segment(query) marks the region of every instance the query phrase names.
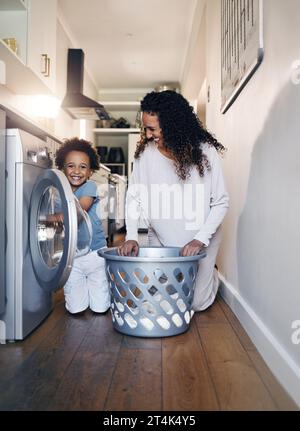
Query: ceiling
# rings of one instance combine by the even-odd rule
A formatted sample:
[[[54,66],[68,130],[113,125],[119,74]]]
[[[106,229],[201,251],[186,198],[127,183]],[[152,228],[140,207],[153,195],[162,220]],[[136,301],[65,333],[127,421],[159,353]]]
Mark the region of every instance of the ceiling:
[[[147,88],[152,88],[160,84],[180,82],[183,74],[184,68],[197,0],[58,0],[59,15],[76,48],[82,48],[85,54],[85,65],[98,90],[112,89]]]

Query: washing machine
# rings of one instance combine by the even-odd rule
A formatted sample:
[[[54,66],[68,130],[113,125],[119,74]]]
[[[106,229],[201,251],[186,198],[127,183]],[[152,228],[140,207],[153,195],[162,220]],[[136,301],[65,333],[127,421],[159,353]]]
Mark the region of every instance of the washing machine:
[[[22,340],[38,326],[49,314],[53,307],[53,292],[63,286],[68,278],[74,258],[83,255],[89,251],[92,233],[91,223],[87,214],[81,207],[73,193],[66,177],[61,171],[51,168],[50,149],[46,142],[20,129],[7,129],[6,134],[6,250],[5,309],[3,318],[5,323],[7,340]],[[78,229],[85,234],[79,241]]]

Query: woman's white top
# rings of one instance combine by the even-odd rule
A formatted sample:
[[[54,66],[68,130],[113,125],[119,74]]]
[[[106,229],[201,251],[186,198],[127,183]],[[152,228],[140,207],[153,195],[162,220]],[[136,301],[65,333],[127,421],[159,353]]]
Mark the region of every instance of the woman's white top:
[[[145,149],[139,159],[135,159],[126,198],[126,223],[127,231],[126,240],[138,240],[139,219],[143,220],[146,224],[157,236],[163,246],[183,246],[195,238],[208,246],[212,236],[220,225],[227,211],[229,199],[225,186],[219,155],[214,147],[206,143],[201,146],[209,161],[211,170],[205,169],[204,177],[200,177],[197,167],[191,168],[190,177],[184,181],[179,178],[175,170],[174,161],[164,156],[151,142]]]

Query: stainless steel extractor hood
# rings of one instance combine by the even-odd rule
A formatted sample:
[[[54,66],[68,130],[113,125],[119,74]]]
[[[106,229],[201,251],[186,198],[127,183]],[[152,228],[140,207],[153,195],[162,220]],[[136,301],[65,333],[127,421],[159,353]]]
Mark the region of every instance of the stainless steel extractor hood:
[[[109,115],[101,104],[83,95],[83,85],[84,63],[84,52],[80,49],[69,49],[68,52],[67,77],[67,90],[66,95],[62,102],[61,106],[73,119],[106,120],[110,119]]]

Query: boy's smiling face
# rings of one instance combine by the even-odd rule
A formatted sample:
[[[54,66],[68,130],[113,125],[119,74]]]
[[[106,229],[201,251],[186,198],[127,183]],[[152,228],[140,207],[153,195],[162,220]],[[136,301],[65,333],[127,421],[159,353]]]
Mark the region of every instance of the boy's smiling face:
[[[71,185],[73,191],[74,191],[87,181],[93,172],[90,167],[90,163],[89,156],[85,152],[77,151],[72,151],[67,154],[64,165],[64,172],[68,180]]]

